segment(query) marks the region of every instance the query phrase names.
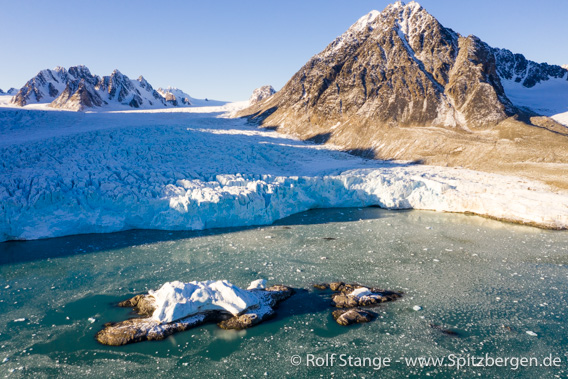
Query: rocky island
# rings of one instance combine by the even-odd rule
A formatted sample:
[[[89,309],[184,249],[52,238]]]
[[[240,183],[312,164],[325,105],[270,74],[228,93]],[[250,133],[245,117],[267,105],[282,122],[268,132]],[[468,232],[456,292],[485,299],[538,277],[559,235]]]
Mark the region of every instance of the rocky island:
[[[146,295],[139,295],[117,304],[122,307],[132,307],[141,317],[131,319],[116,323],[106,323],[104,329],[96,334],[97,341],[103,344],[116,346],[147,340],[161,340],[174,333],[186,330],[208,322],[217,322],[222,329],[244,329],[255,325],[274,315],[277,304],[291,296],[293,292],[292,288],[279,285],[265,288],[265,280],[256,280],[245,290],[238,287],[225,280],[183,283],[178,281],[165,283],[158,291],[151,291]]]

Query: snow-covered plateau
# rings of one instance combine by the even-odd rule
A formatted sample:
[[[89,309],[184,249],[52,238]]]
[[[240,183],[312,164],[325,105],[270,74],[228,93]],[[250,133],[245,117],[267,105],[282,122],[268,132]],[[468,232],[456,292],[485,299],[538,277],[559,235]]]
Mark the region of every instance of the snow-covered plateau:
[[[468,212],[518,222],[565,229],[568,225],[568,194],[539,183],[523,179],[462,169],[367,160],[335,150],[331,147],[306,143],[276,132],[247,125],[243,119],[229,118],[226,113],[247,105],[234,103],[219,107],[186,108],[145,111],[82,113],[9,107],[6,100],[0,110],[0,240],[25,240],[85,233],[99,233],[135,229],[187,230],[269,224],[278,219],[313,208],[378,206],[395,209],[420,209],[454,212]]]

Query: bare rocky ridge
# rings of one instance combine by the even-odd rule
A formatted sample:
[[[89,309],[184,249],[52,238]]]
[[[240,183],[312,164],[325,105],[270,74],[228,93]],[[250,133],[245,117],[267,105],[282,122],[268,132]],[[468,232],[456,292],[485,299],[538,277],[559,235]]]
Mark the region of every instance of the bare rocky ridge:
[[[568,71],[562,67],[528,61],[522,55],[491,47],[475,36],[465,37],[443,26],[419,4],[412,2],[407,5],[397,1],[380,12],[374,11],[363,17],[322,51],[307,62],[278,93],[236,114],[265,127],[271,127],[319,143],[331,143],[353,153],[373,158],[418,161],[429,164],[461,166],[500,173],[519,174],[568,188],[568,128],[526,107],[516,106],[508,97],[502,81],[509,80],[528,88],[549,80],[565,80],[568,90]]]
[[[493,49],[497,64],[497,70],[500,78],[512,80],[528,88],[532,88],[537,84],[548,80],[552,78],[564,79],[568,80],[566,76],[567,65],[562,66],[552,65],[545,63],[538,63],[528,60],[521,54],[515,54],[506,49]]]

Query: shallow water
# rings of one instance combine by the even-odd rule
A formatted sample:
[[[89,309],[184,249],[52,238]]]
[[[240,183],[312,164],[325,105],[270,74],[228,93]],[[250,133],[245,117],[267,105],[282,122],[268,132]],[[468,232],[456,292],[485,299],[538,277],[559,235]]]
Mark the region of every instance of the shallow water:
[[[10,377],[128,377],[212,377],[350,377],[434,375],[444,377],[565,377],[568,372],[566,313],[568,302],[568,234],[503,223],[474,216],[418,211],[390,211],[376,208],[314,210],[290,217],[268,227],[187,232],[135,231],[111,234],[87,235],[28,242],[0,243],[0,375]],[[144,342],[121,347],[106,347],[95,342],[94,335],[107,321],[119,321],[132,316],[129,310],[115,307],[116,302],[173,280],[228,279],[241,287],[258,278],[306,289],[280,305],[278,317],[243,332],[222,331],[215,324],[199,327],[158,342]],[[311,284],[337,280],[362,283],[405,292],[404,299],[375,308],[381,316],[373,323],[345,328],[332,321],[329,294],[311,290]],[[446,357],[446,364],[458,363],[450,354],[461,357],[489,355],[493,358],[537,358],[540,365],[546,356],[560,359],[559,367],[516,367],[514,359],[507,367],[408,367],[404,358]],[[391,357],[390,367],[341,367],[340,353],[358,357]],[[308,353],[319,359],[337,353],[333,366],[307,367]],[[300,355],[300,366],[291,365],[292,355]],[[444,334],[443,329],[455,331],[457,336]]]

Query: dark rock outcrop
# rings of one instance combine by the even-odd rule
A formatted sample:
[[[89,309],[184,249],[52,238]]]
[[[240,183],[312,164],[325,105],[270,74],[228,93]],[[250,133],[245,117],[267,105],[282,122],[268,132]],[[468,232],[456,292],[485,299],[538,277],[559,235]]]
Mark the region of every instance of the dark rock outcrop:
[[[113,346],[118,346],[136,342],[158,340],[162,340],[175,333],[184,331],[207,322],[216,320],[219,315],[209,314],[204,314],[166,324],[160,324],[148,318],[134,318],[116,323],[106,323],[104,329],[98,332],[95,337],[97,341],[103,344]]]
[[[377,315],[375,313],[359,307],[374,307],[382,303],[387,302],[394,301],[402,297],[402,293],[364,286],[356,283],[350,284],[340,281],[338,282],[313,284],[313,288],[324,291],[329,290],[335,292],[331,298],[331,307],[341,308],[332,312],[333,318],[341,325],[347,326],[357,323],[369,322],[375,319]]]
[[[373,321],[376,317],[375,313],[365,310],[357,308],[345,310],[343,309],[339,309],[332,312],[332,315],[336,322],[341,325],[346,326],[359,323],[365,323]]]
[[[139,315],[148,317],[151,316],[155,309],[155,303],[150,296],[140,294],[142,295],[137,295],[130,299],[118,303],[118,307],[134,308],[132,309]]]
[[[260,296],[263,296],[266,306],[255,309],[243,314],[222,321],[217,324],[223,329],[230,329],[239,330],[251,327],[275,315],[275,308],[278,303],[288,298],[293,294],[293,290],[289,287],[283,286],[273,286],[263,290],[256,290],[255,293]]]
[[[364,286],[356,284],[346,284],[343,282],[335,282],[330,284],[329,287],[331,290],[340,293],[332,295],[332,305],[338,308],[348,308],[372,306],[385,302],[393,301],[403,296],[401,293]],[[367,295],[359,296],[355,295],[355,290],[368,290]]]

